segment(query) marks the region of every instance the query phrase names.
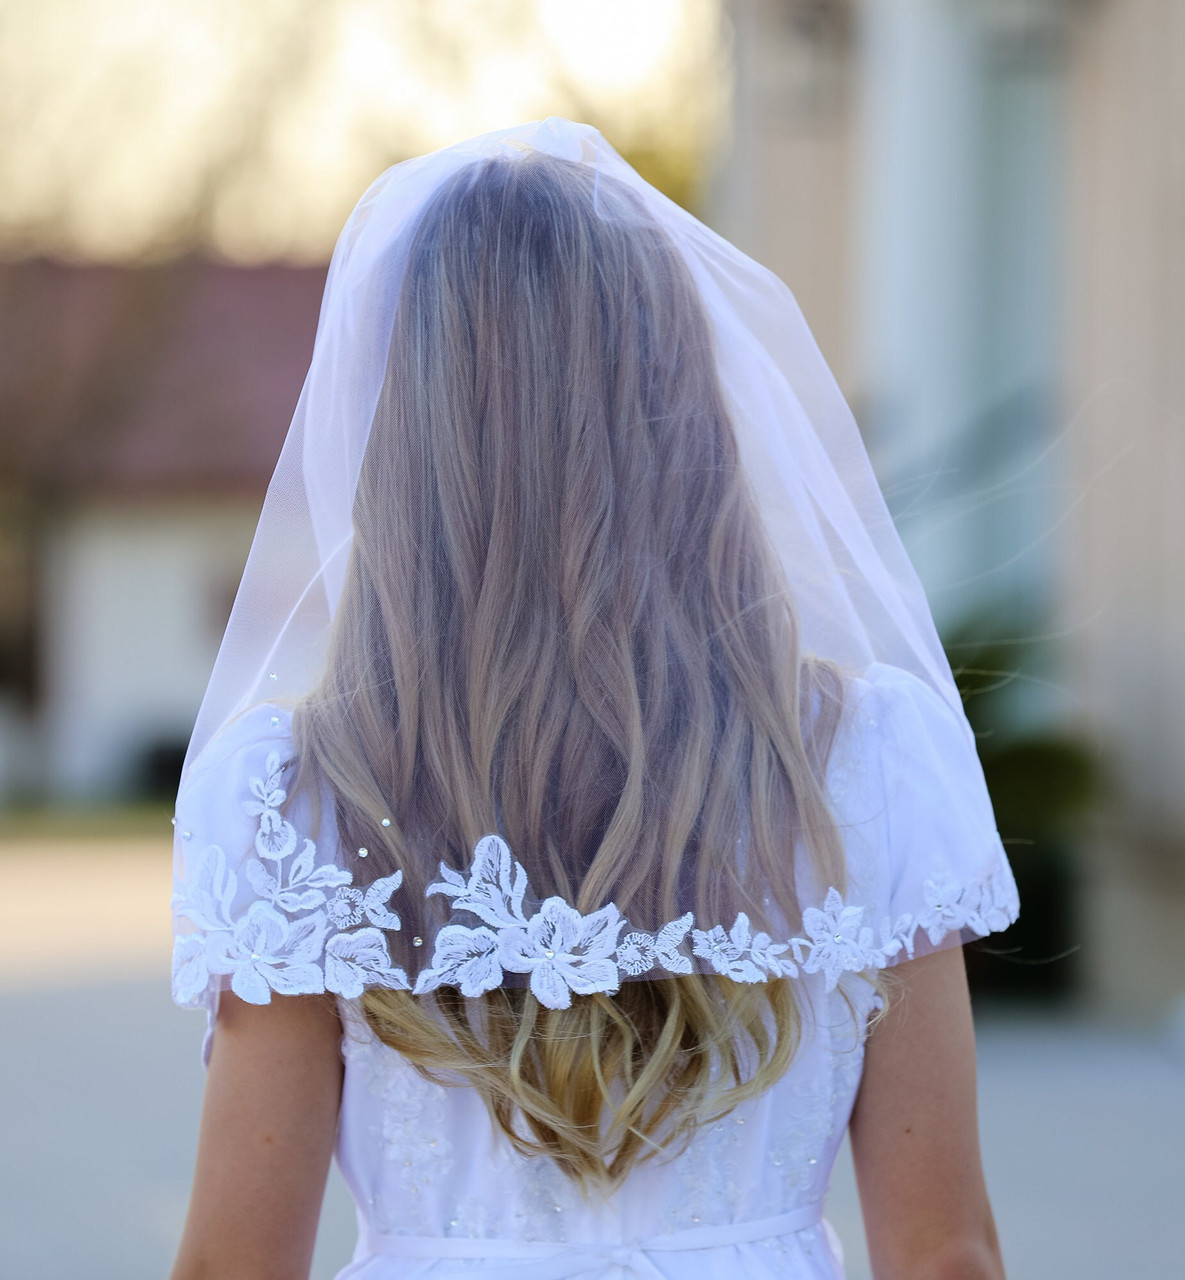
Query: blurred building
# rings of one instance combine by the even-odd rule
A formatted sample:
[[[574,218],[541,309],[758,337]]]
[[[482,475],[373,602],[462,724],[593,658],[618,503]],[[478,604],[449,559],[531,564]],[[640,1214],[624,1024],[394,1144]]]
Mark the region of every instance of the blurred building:
[[[168,792],[174,785],[182,754],[226,622],[266,486],[308,364],[324,275],[322,268],[239,268],[187,260],[157,267],[71,266],[29,260],[0,267],[0,476],[0,787],[9,796],[87,799]]]
[[[1185,991],[1185,669],[1180,659],[1185,612],[1185,154],[1176,141],[1185,124],[1185,6],[1164,0],[733,0],[735,95],[732,140],[713,183],[710,218],[789,282],[860,420],[896,519],[925,582],[944,636],[987,631],[1017,654],[1008,712],[1012,731],[1074,736],[1101,765],[1102,800],[1073,843],[1080,972],[1091,994],[1128,1013],[1155,1014]]]

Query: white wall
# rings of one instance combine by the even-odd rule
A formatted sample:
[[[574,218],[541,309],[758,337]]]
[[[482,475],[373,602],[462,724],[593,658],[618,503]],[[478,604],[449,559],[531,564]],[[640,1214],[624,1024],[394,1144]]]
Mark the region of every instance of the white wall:
[[[208,678],[251,539],[259,507],[247,501],[188,502],[154,505],[99,505],[81,508],[67,516],[50,542],[42,593],[45,685],[44,719],[47,791],[69,798],[116,793],[131,783],[143,749],[159,741],[185,742]]]

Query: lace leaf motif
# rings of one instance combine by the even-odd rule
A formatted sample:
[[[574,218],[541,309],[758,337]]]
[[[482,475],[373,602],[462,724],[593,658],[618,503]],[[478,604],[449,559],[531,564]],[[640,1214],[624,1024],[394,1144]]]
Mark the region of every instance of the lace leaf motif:
[[[468,877],[443,863],[425,893],[449,897],[453,912],[475,916],[479,924],[448,923],[436,933],[430,965],[414,981],[416,995],[450,984],[472,999],[501,985],[506,972],[529,974],[530,991],[549,1009],[569,1008],[573,994],[615,993],[624,975],[636,977],[654,970],[687,975],[694,961],[682,949],[690,934],[691,951],[719,974],[747,983],[821,972],[830,991],[844,973],[882,968],[902,952],[912,957],[916,932],[923,928],[935,946],[948,932],[966,927],[981,935],[1006,928],[1017,915],[1016,890],[1006,864],[969,886],[949,878],[923,882],[924,910],[871,926],[868,907],[846,903],[834,887],[828,890],[822,906],[803,911],[803,935],[777,943],[740,912],[730,928],[697,929],[689,912],[652,933],[632,929],[613,903],[584,916],[558,896],[545,899],[531,914],[523,907],[530,889],[526,872],[501,838],[490,833],[477,843]],[[304,994],[328,991],[353,999],[369,986],[412,989],[406,971],[392,964],[383,931],[402,927],[389,899],[402,885],[401,871],[358,888],[351,873],[334,865],[316,865],[316,843],[306,839],[298,854],[296,829],[278,812],[286,797],[281,758],[273,751],[266,759],[266,777],[251,779],[247,813],[258,818],[256,852],[243,869],[255,897],[240,918],[232,917],[239,884],[221,848],[209,845],[174,901],[174,909],[199,931],[177,937],[174,952],[174,996],[183,1004],[200,1003],[214,975],[229,975],[232,991],[250,1003],[268,1003],[271,993]]]

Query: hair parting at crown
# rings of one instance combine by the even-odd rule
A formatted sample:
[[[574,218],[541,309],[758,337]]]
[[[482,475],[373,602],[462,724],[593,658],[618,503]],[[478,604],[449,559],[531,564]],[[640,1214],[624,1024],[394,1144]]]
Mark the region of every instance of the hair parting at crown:
[[[296,710],[300,786],[332,794],[343,849],[370,851],[353,869],[359,882],[402,869],[401,932],[391,935],[393,959],[413,971],[428,958],[410,951],[412,936],[430,937],[447,917],[448,902],[423,893],[441,860],[464,871],[481,836],[500,831],[541,899],[556,894],[584,913],[614,901],[635,928],[655,929],[694,905],[697,921],[729,923],[744,909],[757,927],[798,928],[794,851],[801,849],[822,882],[843,887],[843,854],[821,781],[843,703],[843,680],[831,665],[801,655],[789,591],[751,498],[717,376],[710,330],[693,280],[673,244],[624,185],[560,160],[539,156],[484,161],[460,171],[425,208],[408,252],[385,376],[357,488],[351,563],[322,684]],[[495,1122],[523,1154],[547,1154],[586,1191],[616,1187],[639,1161],[686,1143],[699,1125],[765,1090],[787,1070],[802,1033],[801,996],[786,978],[751,984],[695,973],[625,981],[616,993],[576,997],[569,1009],[546,1009],[524,988],[501,987],[473,1000],[446,986],[428,997],[372,988],[361,999],[372,1030],[430,1077],[478,1088]]]

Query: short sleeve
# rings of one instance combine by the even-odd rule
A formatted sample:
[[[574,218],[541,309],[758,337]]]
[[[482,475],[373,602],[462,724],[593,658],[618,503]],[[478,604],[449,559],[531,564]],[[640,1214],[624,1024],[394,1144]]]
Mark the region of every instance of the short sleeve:
[[[804,912],[804,926],[813,946],[810,965],[827,971],[884,967],[933,950],[966,942],[1007,928],[1019,914],[1018,892],[998,833],[983,773],[966,717],[916,676],[886,664],[875,664],[854,682],[828,769],[828,787],[846,853],[848,880],[843,891],[829,890],[822,908]]]
[[[206,1008],[212,1029],[221,990],[229,989],[248,1003],[267,1004],[274,994],[289,995],[333,992],[349,998],[358,995],[366,985],[407,987],[406,975],[392,965],[383,929],[399,927],[388,901],[399,885],[399,873],[356,888],[350,871],[342,867],[331,800],[325,796],[318,830],[310,829],[312,807],[305,796],[288,803],[295,762],[290,711],[265,704],[234,721],[209,743],[184,780],[175,815],[173,1000],[184,1007]]]

